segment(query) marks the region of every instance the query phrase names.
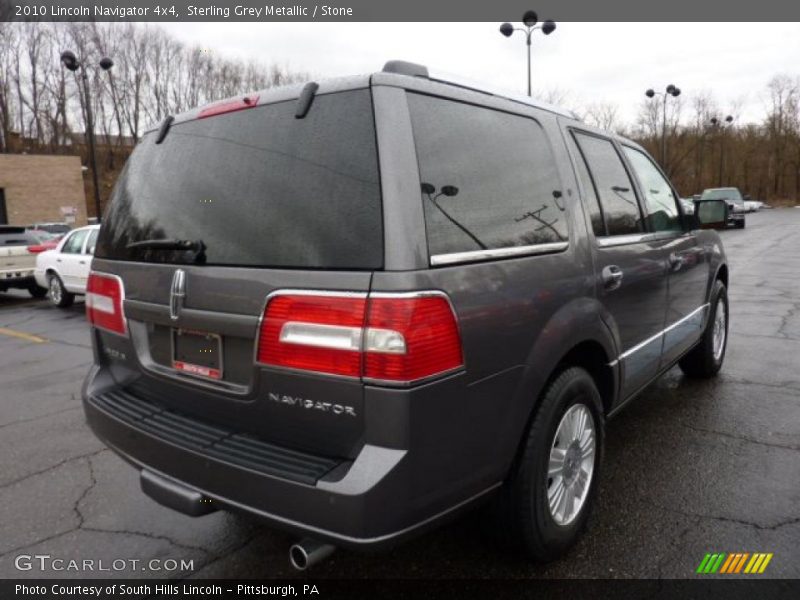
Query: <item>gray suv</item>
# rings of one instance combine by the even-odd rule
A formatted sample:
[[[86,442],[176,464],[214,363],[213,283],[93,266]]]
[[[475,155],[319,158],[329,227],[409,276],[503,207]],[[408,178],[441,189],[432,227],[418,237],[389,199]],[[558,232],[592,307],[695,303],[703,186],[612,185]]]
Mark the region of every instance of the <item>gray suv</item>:
[[[394,61],[375,74],[262,91],[171,117],[145,135],[123,170],[100,231],[86,298],[95,358],[82,392],[88,423],[100,438],[141,472],[141,489],[160,503],[193,516],[219,509],[240,511],[307,538],[291,548],[291,561],[301,569],[330,553],[334,547],[385,548],[485,501],[496,519],[494,530],[531,558],[550,560],[564,553],[584,530],[600,477],[605,421],[677,362],[688,376],[711,377],[720,369],[726,349],[728,265],[716,228],[724,226],[728,208],[723,201],[699,202],[694,216],[684,215],[674,188],[646,152],[633,142],[590,127],[558,109],[438,77],[423,66]]]

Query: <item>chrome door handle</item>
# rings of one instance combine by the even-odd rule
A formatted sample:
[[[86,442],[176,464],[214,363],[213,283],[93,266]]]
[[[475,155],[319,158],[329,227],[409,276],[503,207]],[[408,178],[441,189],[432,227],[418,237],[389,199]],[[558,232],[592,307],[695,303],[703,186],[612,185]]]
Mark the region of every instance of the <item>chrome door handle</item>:
[[[617,265],[611,265],[604,267],[601,273],[601,278],[603,282],[603,285],[606,290],[614,290],[620,287],[623,279],[623,272]]]
[[[683,257],[676,253],[671,253],[669,256],[669,263],[671,270],[676,271],[680,270],[683,264]]]

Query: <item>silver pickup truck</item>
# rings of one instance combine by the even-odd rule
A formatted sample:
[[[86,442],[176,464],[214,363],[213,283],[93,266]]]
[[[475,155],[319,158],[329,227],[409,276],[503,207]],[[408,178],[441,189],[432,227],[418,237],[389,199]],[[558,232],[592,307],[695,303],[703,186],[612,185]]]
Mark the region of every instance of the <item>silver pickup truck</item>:
[[[33,274],[36,262],[36,252],[31,250],[31,247],[39,245],[40,241],[36,235],[22,227],[0,225],[0,292],[4,292],[11,288],[27,289],[32,296],[38,298],[44,297],[47,291],[36,284]]]

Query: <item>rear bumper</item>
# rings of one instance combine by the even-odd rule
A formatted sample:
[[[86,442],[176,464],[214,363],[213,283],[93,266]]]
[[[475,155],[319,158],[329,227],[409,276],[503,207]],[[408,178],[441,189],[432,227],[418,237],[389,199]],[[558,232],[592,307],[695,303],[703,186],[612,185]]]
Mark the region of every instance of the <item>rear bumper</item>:
[[[0,289],[15,288],[24,288],[26,289],[36,284],[33,270],[23,270],[19,271],[0,271]]]
[[[250,456],[269,456],[265,464],[238,462],[228,454],[225,445],[237,439],[237,434],[219,434],[219,442],[212,442],[213,453],[207,447],[194,447],[170,434],[179,426],[166,420],[173,418],[166,409],[149,416],[129,407],[127,416],[102,401],[104,395],[117,398],[120,392],[115,386],[98,393],[94,379],[102,379],[102,369],[94,367],[84,386],[83,401],[88,423],[97,436],[129,463],[140,469],[142,489],[161,504],[193,516],[199,516],[218,508],[246,513],[278,528],[303,536],[308,536],[344,547],[381,550],[424,531],[446,518],[457,514],[487,496],[498,484],[462,489],[457,501],[444,503],[438,498],[426,498],[413,495],[415,462],[408,460],[409,451],[365,444],[353,461],[313,456],[287,449],[247,447]],[[158,430],[169,426],[169,434],[161,435]],[[303,468],[291,468],[297,461],[302,462]],[[442,482],[452,490],[453,482]]]

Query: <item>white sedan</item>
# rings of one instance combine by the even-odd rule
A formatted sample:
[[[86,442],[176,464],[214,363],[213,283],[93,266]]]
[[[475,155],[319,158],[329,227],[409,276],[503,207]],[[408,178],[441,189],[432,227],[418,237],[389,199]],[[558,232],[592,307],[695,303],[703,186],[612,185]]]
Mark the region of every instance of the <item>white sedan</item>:
[[[73,302],[76,294],[85,294],[87,281],[99,229],[100,225],[91,225],[70,231],[54,249],[45,251],[37,255],[34,276],[38,285],[48,290],[48,297],[53,304],[62,308],[70,306]]]

